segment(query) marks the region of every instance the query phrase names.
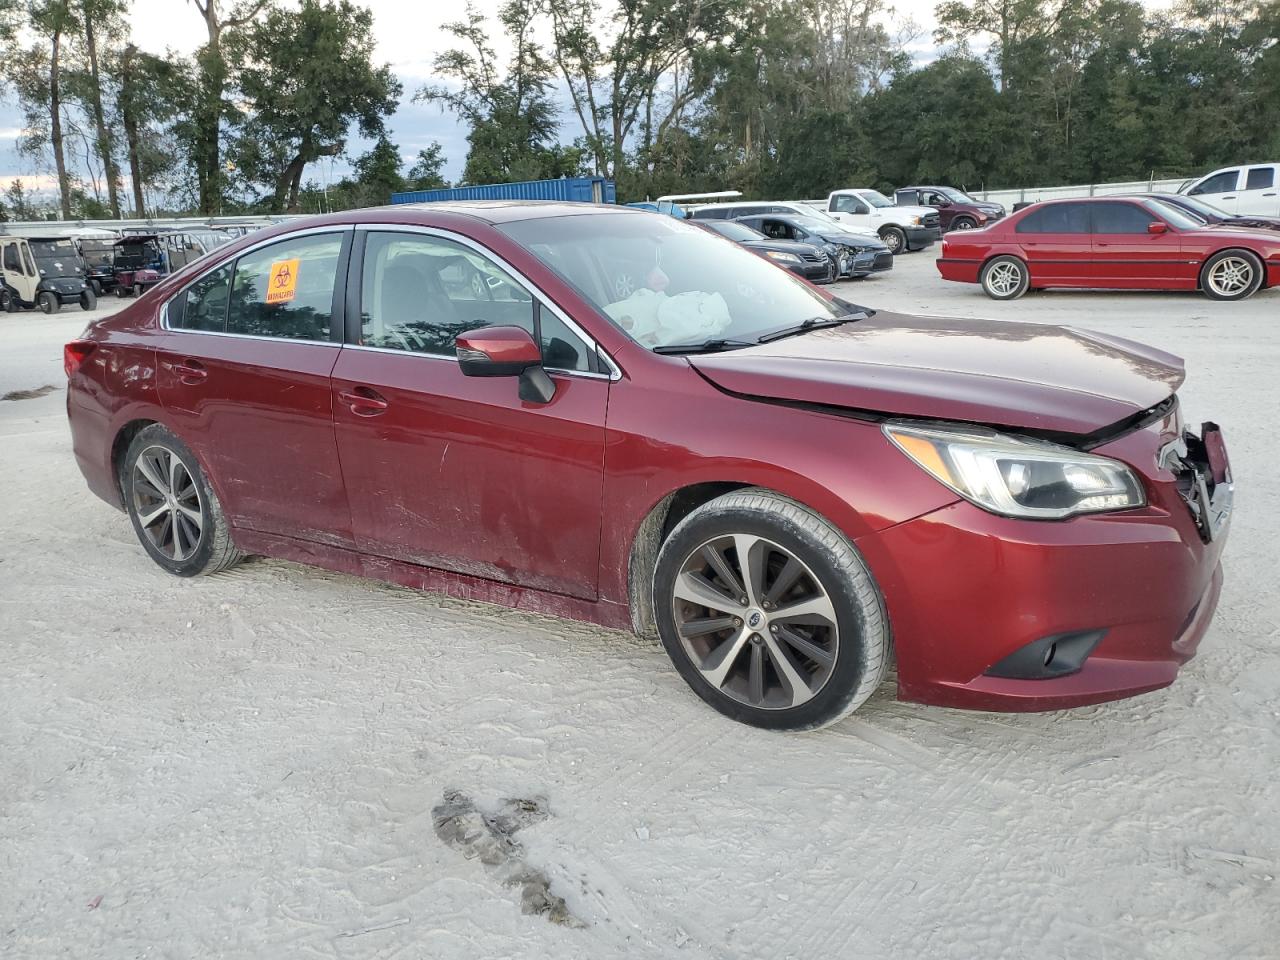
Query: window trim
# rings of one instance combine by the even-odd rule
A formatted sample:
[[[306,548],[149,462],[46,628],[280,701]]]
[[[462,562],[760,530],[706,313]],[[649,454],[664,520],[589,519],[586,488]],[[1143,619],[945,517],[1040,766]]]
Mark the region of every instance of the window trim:
[[[484,245],[463,235],[439,228],[408,224],[361,223],[353,226],[356,236],[347,272],[345,312],[347,319],[343,348],[381,352],[405,356],[425,357],[457,363],[456,356],[424,353],[391,348],[369,346],[358,343],[360,335],[360,300],[362,291],[364,256],[368,233],[406,233],[446,240],[462,245],[500,267],[529,291],[541,308],[551,312],[594,353],[606,372],[567,370],[551,367],[545,369],[558,375],[615,381],[622,379],[622,370],[604,348],[576,322],[537,285],[505,259]]]
[[[345,323],[346,284],[354,231],[351,225],[328,225],[308,228],[267,238],[236,251],[234,255],[211,266],[166,298],[159,311],[159,325],[161,330],[181,334],[228,337],[275,343],[317,344],[338,348],[344,345],[340,333]],[[324,340],[267,336],[227,331],[210,331],[171,327],[168,322],[168,305],[179,296],[184,296],[193,285],[224,266],[229,267],[231,272],[230,283],[233,288],[237,264],[244,256],[269,246],[302,237],[327,233],[339,235],[341,243],[335,274],[335,281],[330,326],[330,339]]]
[[[1260,164],[1246,167],[1244,171],[1244,182],[1241,191],[1258,190],[1274,190],[1277,186],[1277,174],[1278,170],[1276,166],[1267,164]],[[1265,171],[1270,174],[1270,182],[1265,185],[1257,187],[1253,187],[1249,185],[1249,178],[1254,171]]]

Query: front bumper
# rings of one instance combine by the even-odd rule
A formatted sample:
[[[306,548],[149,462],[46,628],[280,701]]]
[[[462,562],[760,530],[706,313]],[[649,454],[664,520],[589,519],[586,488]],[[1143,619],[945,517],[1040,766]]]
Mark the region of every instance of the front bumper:
[[[940,226],[909,226],[904,228],[907,239],[907,246],[909,250],[920,250],[926,248],[942,238],[942,230]]]
[[[1194,655],[1215,611],[1223,581],[1220,561],[1229,522],[1229,509],[1214,510],[1215,530],[1208,537],[1179,489],[1178,478],[1155,461],[1149,429],[1096,450],[1131,464],[1142,474],[1150,503],[1145,507],[1120,513],[1081,516],[1059,523],[998,517],[962,500],[857,542],[881,588],[894,631],[900,699],[947,706],[1000,711],[1053,710],[1119,699],[1167,686]],[[1102,633],[1077,671],[1041,678],[1010,676],[997,666],[1029,645],[1050,637]],[[1212,498],[1221,508],[1230,501],[1230,483],[1219,485]]]

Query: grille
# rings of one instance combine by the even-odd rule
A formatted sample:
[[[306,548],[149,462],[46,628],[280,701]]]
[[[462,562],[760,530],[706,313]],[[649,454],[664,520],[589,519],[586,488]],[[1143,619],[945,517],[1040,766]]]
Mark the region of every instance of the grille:
[[[922,222],[925,227],[935,227],[939,226],[940,220],[940,215],[934,212],[933,214],[925,215]]]
[[[801,257],[805,262],[814,263],[824,263],[827,259],[826,254],[816,252],[814,253],[802,253]]]

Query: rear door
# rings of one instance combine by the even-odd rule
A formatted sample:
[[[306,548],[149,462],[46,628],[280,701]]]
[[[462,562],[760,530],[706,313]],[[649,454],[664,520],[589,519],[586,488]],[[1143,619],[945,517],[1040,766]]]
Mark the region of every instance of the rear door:
[[[1052,202],[1044,205],[1028,214],[1017,223],[1015,234],[1029,267],[1032,286],[1088,286],[1093,280],[1092,258],[1093,254],[1087,204],[1082,202]]]
[[[1139,204],[1125,201],[1096,201],[1090,204],[1093,232],[1094,274],[1100,286],[1117,287],[1161,287],[1194,281],[1195,267],[1185,263],[1179,235],[1154,213]],[[1165,224],[1166,232],[1154,235],[1148,230],[1152,223]]]
[[[1236,213],[1240,215],[1263,216],[1280,216],[1280,191],[1277,187],[1278,174],[1280,170],[1276,165],[1261,165],[1246,168],[1244,172],[1244,182],[1238,194]]]
[[[1189,196],[1196,196],[1229,214],[1238,214],[1241,182],[1244,177],[1243,168],[1231,168],[1213,173],[1187,191]]]
[[[468,240],[434,231],[377,228],[357,231],[361,282],[352,281],[348,341],[334,371],[334,418],[358,546],[365,553],[593,600],[597,592],[604,456],[604,427],[610,380],[590,344],[508,267]],[[495,325],[519,325],[541,339],[544,363],[557,387],[553,399],[544,405],[520,400],[516,379],[464,377],[456,360],[455,338],[465,331]]]
[[[166,304],[166,318],[158,346],[157,387],[174,430],[189,444],[214,479],[232,524],[264,533],[348,547],[354,543],[334,432],[330,376],[340,350],[343,286],[352,230],[315,230],[249,250],[232,262],[204,274]]]

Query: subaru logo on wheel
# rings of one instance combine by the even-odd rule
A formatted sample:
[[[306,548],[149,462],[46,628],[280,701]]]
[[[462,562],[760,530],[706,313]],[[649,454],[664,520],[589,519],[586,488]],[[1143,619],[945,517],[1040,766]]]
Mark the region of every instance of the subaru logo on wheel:
[[[762,621],[762,617],[761,613],[757,611],[752,613],[748,619],[748,625],[752,628],[758,627]]]

